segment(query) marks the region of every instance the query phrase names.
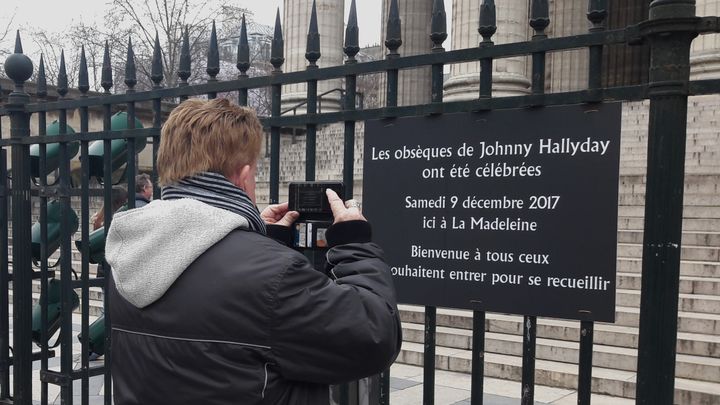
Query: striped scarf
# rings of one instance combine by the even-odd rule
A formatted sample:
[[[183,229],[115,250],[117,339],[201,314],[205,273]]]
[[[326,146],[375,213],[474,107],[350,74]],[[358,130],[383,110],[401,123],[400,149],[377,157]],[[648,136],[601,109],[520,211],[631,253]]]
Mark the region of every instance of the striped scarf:
[[[222,174],[210,172],[203,172],[184,178],[175,184],[163,187],[161,195],[162,200],[173,200],[187,198],[198,200],[214,207],[224,209],[235,213],[247,219],[252,230],[262,234],[266,234],[266,228],[257,208],[243,190],[235,186]]]

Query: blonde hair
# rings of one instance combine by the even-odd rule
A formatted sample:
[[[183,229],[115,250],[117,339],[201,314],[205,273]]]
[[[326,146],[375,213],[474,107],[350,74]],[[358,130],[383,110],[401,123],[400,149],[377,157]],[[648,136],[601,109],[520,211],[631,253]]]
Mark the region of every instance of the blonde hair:
[[[159,183],[163,186],[175,183],[183,178],[205,171],[221,173],[228,177],[240,166],[254,163],[259,157],[262,139],[262,127],[253,109],[238,106],[225,99],[202,100],[191,99],[183,102],[171,112],[162,128],[157,160]]]

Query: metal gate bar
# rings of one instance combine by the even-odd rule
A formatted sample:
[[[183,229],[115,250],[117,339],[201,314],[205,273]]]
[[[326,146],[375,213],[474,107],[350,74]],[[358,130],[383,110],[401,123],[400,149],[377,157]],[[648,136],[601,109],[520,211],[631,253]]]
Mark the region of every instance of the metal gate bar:
[[[12,277],[13,297],[13,400],[18,403],[32,403],[32,343],[31,339],[32,319],[32,275],[31,256],[28,249],[13,249],[13,273]],[[29,144],[13,145],[11,152],[12,168],[12,234],[13,246],[30,246],[31,242],[30,228],[31,224]],[[15,82],[15,90],[9,95],[6,109],[10,115],[11,127],[11,137],[17,140],[26,138],[30,136],[29,115],[25,110],[25,106],[29,101],[29,97],[24,90],[24,83],[32,74],[31,63],[27,57],[22,54],[22,46],[18,35],[15,46],[15,53],[6,60],[5,65],[14,64],[20,70]]]
[[[0,286],[4,287],[9,285],[8,242],[9,237],[8,226],[8,195],[9,187],[7,173],[7,151],[4,148],[0,150],[0,221],[3,221],[0,225]],[[10,397],[10,376],[9,369],[10,365],[9,304],[9,288],[0,288],[0,403]]]
[[[471,405],[483,405],[484,400],[483,396],[484,386],[484,376],[485,328],[486,313],[483,311],[473,311],[473,323],[471,373]]]
[[[353,120],[344,120],[344,139],[343,182],[345,186],[345,199],[353,198],[354,194],[354,172],[355,134],[356,122]],[[347,57],[344,65],[352,65],[357,64],[355,57],[360,50],[359,43],[359,29],[357,19],[356,2],[352,0],[345,35],[343,51]],[[345,86],[344,111],[353,111],[356,109],[357,83],[357,75],[351,74],[345,75]]]
[[[591,321],[581,321],[579,357],[578,368],[578,405],[590,405],[591,401],[593,349],[593,337],[594,323]]]
[[[271,133],[270,172],[269,204],[277,204],[279,201],[279,171],[280,149],[280,126],[275,125],[270,127]],[[275,29],[271,47],[271,59],[270,61],[274,68],[272,72],[273,76],[278,77],[282,72],[281,68],[284,62],[284,43],[281,24],[280,23],[280,15],[278,10],[276,17]],[[271,117],[280,117],[281,111],[281,96],[282,88],[281,84],[277,83],[272,85],[271,92]],[[314,72],[319,71],[319,69],[312,69],[307,72]],[[310,80],[311,78],[305,79]]]
[[[685,151],[686,147],[688,86],[690,71],[689,55],[691,42],[697,34],[694,1],[654,1],[650,6],[650,20],[641,24],[641,31],[650,43],[651,58],[649,92],[650,104],[648,143],[648,162],[644,224],[639,346],[638,351],[637,404],[670,405],[674,402],[674,391],[681,248]]]
[[[40,367],[41,373],[48,371],[49,350],[48,345],[49,339],[47,325],[48,327],[48,283],[49,279],[48,270],[48,254],[47,250],[48,242],[47,215],[48,199],[46,194],[40,195],[40,211],[39,215],[40,231],[40,297],[39,301],[41,318],[40,332],[41,352],[41,362]],[[47,187],[47,144],[38,145],[39,153],[39,183],[41,188]],[[37,82],[37,95],[40,100],[45,100],[47,95],[46,78],[43,59],[41,58]],[[39,136],[45,136],[47,119],[45,110],[38,113],[38,132]],[[41,405],[48,405],[48,383],[41,380]]]

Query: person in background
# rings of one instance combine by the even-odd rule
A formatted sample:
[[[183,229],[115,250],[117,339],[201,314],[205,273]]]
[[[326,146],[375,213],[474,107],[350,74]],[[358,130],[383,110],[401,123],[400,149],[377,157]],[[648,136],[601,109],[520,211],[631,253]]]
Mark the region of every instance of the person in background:
[[[221,99],[206,100],[190,99],[173,109],[162,129],[157,164],[163,197],[140,209],[117,213],[108,232],[106,256],[113,269],[109,291],[112,304],[113,395],[115,405],[156,404],[328,405],[330,401],[329,385],[356,380],[386,370],[398,356],[403,338],[391,272],[380,247],[371,242],[371,228],[354,200],[344,201],[330,189],[326,193],[335,221],[327,230],[327,271],[317,271],[303,254],[287,246],[292,239],[291,227],[300,215],[285,203],[268,206],[261,214],[256,207],[255,178],[263,135],[262,127],[254,111]]]
[[[127,190],[121,186],[113,186],[111,192],[111,217],[127,203],[128,195]],[[94,230],[98,229],[104,225],[105,217],[105,203],[91,218],[92,229]]]
[[[152,200],[153,194],[153,185],[151,179],[149,175],[144,173],[136,176],[135,181],[135,208],[140,208],[148,204]]]

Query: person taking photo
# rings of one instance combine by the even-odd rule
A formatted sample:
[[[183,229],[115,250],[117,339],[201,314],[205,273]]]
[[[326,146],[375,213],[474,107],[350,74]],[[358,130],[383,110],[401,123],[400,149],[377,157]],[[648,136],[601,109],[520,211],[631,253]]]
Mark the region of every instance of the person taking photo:
[[[291,228],[299,213],[288,210],[287,203],[271,205],[260,213],[255,204],[255,177],[263,133],[255,113],[221,98],[207,101],[191,99],[174,109],[162,129],[157,164],[162,196],[145,207],[116,214],[107,235],[106,256],[112,268],[111,306],[114,404],[268,404],[321,405],[329,403],[329,386],[380,373],[391,365],[400,350],[402,335],[391,273],[379,246],[371,242],[371,227],[352,200],[346,205],[333,191],[327,191],[335,222],[328,230],[327,272],[316,271],[304,255],[278,241],[290,241]]]

